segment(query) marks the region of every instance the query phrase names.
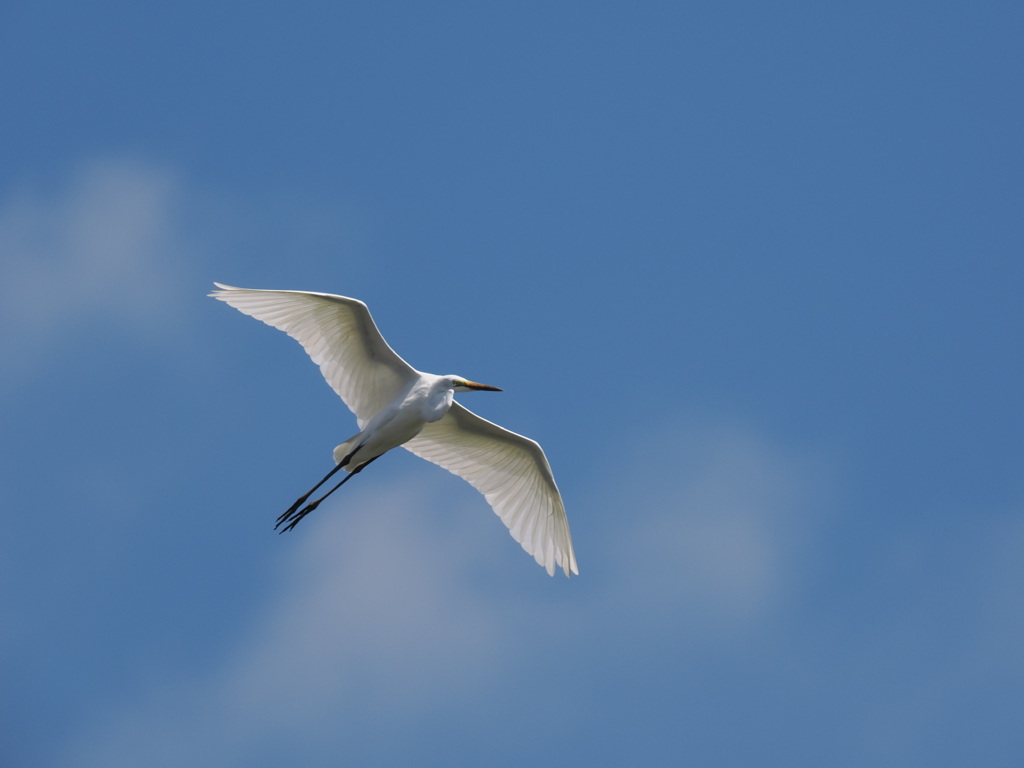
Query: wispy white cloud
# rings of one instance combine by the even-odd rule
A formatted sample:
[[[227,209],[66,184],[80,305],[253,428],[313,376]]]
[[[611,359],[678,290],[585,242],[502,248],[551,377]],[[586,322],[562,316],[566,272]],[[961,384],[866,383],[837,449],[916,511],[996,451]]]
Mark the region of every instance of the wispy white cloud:
[[[983,621],[976,651],[975,662],[993,677],[1010,676],[1024,683],[1024,662],[1020,650],[1024,645],[1024,504],[1021,509],[998,523],[997,540],[987,562],[986,589],[983,599]]]
[[[107,766],[147,762],[156,754],[177,764],[243,765],[256,758],[253,745],[298,737],[307,747],[335,737],[344,722],[423,716],[446,698],[477,689],[497,673],[509,639],[502,636],[500,614],[465,575],[475,557],[455,528],[449,529],[436,514],[418,515],[413,510],[448,506],[433,483],[410,482],[401,490],[354,493],[345,501],[348,509],[371,508],[372,514],[323,514],[300,536],[285,540],[296,548],[283,564],[281,588],[269,598],[261,616],[237,641],[220,666],[205,676],[193,670],[190,683],[160,681],[148,694],[89,727],[89,735],[69,750],[69,764]]]
[[[621,572],[619,587],[624,603],[650,610],[681,614],[699,613],[714,623],[757,622],[791,596],[795,579],[806,560],[804,546],[817,527],[832,479],[826,463],[775,444],[748,429],[687,423],[663,430],[637,443],[645,446],[644,454],[619,470],[628,479],[610,493],[607,503],[615,507],[624,527],[609,558]]]
[[[102,160],[83,164],[63,188],[47,194],[24,188],[6,190],[0,206],[0,320],[7,330],[3,343],[9,362],[26,366],[44,357],[61,340],[101,317],[118,324],[131,334],[138,327],[151,335],[177,319],[173,299],[180,271],[174,260],[181,253],[180,233],[175,231],[174,219],[180,200],[179,186],[170,172],[130,160]]]
[[[364,517],[324,516],[285,568],[285,583],[257,628],[243,643],[220,683],[228,700],[247,701],[253,717],[295,727],[314,718],[327,705],[342,705],[357,700],[363,708],[381,704],[401,710],[428,707],[437,700],[436,682],[440,678],[456,689],[469,678],[469,683],[494,665],[501,644],[495,611],[464,576],[473,556],[457,531],[442,524],[435,511],[446,504],[432,484],[413,482],[398,490],[369,492],[354,502],[374,510]],[[283,717],[276,703],[285,699],[299,704]],[[425,506],[435,514],[414,514]]]
[[[768,442],[740,431],[711,431],[682,446],[669,436],[666,461],[687,471],[663,472],[657,466],[625,474],[626,484],[612,487],[576,518],[600,546],[580,553],[587,566],[579,580],[580,598],[550,602],[539,593],[516,593],[519,610],[511,610],[470,577],[480,566],[480,553],[458,520],[480,513],[480,502],[464,516],[444,489],[453,487],[410,478],[395,480],[396,491],[361,490],[346,499],[346,508],[372,505],[375,513],[362,516],[324,514],[311,523],[282,569],[281,588],[268,598],[260,618],[242,633],[219,667],[206,674],[192,670],[192,683],[159,687],[150,697],[113,712],[70,749],[69,760],[79,766],[137,764],[157,754],[174,756],[184,764],[247,764],[254,746],[283,739],[311,744],[336,739],[344,723],[358,721],[371,728],[427,718],[450,702],[498,684],[515,688],[514,669],[548,664],[552,641],[561,653],[590,644],[611,625],[628,624],[626,647],[633,650],[680,618],[691,641],[695,614],[709,639],[767,621],[791,584],[792,560],[800,555],[795,531],[807,512],[808,489],[816,483],[804,466]],[[556,692],[536,690],[523,694],[536,701]],[[587,569],[601,588],[587,587]],[[509,538],[508,551],[522,554]],[[536,567],[523,556],[523,569]]]

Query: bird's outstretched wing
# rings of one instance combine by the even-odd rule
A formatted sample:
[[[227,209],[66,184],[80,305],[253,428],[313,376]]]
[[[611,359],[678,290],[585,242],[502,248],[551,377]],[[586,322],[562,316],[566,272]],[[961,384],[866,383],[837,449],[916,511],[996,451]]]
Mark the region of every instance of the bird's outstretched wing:
[[[437,422],[427,424],[419,434],[402,446],[415,454],[463,478],[481,492],[515,539],[552,576],[557,565],[567,576],[578,572],[564,506],[545,455],[538,443],[487,421],[455,402],[445,416]]]
[[[210,295],[249,315],[285,332],[299,342],[315,363],[319,365],[324,378],[355,415],[361,428],[417,376],[416,371],[391,349],[378,330],[365,304],[355,299],[330,294],[293,291],[243,289],[216,283],[217,288]]]

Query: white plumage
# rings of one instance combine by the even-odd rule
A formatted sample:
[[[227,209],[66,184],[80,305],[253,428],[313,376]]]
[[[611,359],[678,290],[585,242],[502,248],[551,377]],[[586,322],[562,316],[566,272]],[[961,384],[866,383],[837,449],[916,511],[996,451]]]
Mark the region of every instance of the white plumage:
[[[481,418],[452,399],[455,391],[497,390],[456,376],[438,376],[417,371],[396,354],[381,336],[365,304],[355,299],[323,293],[242,289],[215,283],[218,289],[209,295],[294,337],[319,366],[328,383],[355,414],[360,432],[334,449],[336,468],[280,518],[277,524],[292,527],[342,483],[317,500],[299,509],[312,493],[340,468],[348,472],[344,482],[380,455],[399,445],[459,476],[479,490],[522,547],[552,575],[559,566],[567,576],[578,571],[563,503],[544,453],[538,443]]]

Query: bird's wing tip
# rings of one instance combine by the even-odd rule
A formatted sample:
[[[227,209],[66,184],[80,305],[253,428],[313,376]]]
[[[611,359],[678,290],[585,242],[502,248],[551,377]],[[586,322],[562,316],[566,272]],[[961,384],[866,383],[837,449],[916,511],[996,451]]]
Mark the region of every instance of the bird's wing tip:
[[[217,288],[206,295],[210,297],[221,299],[229,292],[244,290],[235,286],[219,283],[214,280],[213,284]]]
[[[537,557],[537,562],[543,566],[550,577],[554,577],[557,570],[561,570],[567,578],[579,575],[578,566],[574,554],[571,552],[561,557],[557,556],[547,561],[543,561]]]

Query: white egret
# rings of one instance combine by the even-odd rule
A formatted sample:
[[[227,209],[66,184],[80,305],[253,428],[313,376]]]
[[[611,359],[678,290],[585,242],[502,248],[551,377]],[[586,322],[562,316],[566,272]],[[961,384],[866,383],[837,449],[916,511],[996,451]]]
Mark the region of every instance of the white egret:
[[[275,526],[290,530],[334,491],[378,457],[399,445],[465,479],[480,491],[523,549],[552,575],[557,565],[568,575],[578,573],[565,510],[545,454],[537,442],[485,420],[453,400],[454,392],[500,389],[452,375],[439,376],[415,370],[391,349],[379,332],[365,304],[355,299],[323,293],[243,289],[215,283],[218,289],[209,294],[248,315],[286,332],[303,346],[330,385],[355,415],[360,431],[334,449],[335,468],[279,517]],[[310,502],[308,498],[342,468],[349,474],[320,498]]]

